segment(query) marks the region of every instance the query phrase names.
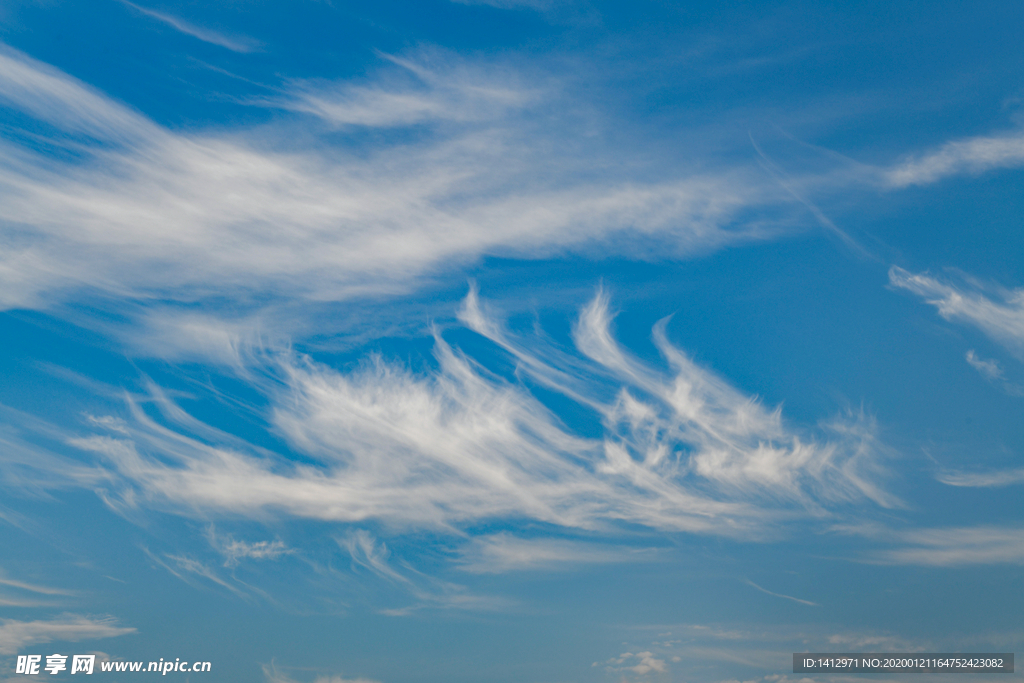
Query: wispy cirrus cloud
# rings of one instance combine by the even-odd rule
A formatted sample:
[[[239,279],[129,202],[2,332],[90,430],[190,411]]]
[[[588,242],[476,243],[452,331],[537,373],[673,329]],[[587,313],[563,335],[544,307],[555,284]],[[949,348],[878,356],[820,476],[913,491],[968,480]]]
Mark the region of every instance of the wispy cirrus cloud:
[[[195,25],[182,19],[169,14],[140,6],[126,0],[119,0],[124,4],[147,16],[155,19],[175,29],[180,32],[198,39],[204,42],[216,45],[235,52],[248,53],[259,50],[262,46],[260,42],[245,36],[228,35]]]
[[[297,83],[272,105],[299,112],[276,128],[186,134],[167,130],[63,73],[7,48],[0,57],[0,98],[58,129],[51,142],[75,148],[73,158],[43,154],[13,138],[0,148],[0,217],[4,222],[5,247],[0,258],[0,306],[37,308],[84,296],[176,302],[243,300],[336,301],[364,295],[403,293],[440,270],[491,254],[531,258],[611,243],[639,256],[691,254],[773,234],[772,222],[789,208],[755,168],[730,167],[698,172],[618,172],[622,160],[608,150],[566,142],[576,125],[558,104],[572,97],[551,83],[541,99],[499,65],[478,69],[450,56],[391,59],[379,79],[326,84]],[[379,128],[429,124],[427,134],[389,139],[369,149],[321,140],[324,126],[355,125]],[[67,134],[88,136],[89,144],[67,140]]]
[[[601,663],[608,672],[630,672],[640,675],[644,675],[654,672],[663,674],[667,672],[665,659],[660,659],[651,651],[636,652],[625,652],[602,663],[595,662],[594,667]]]
[[[948,142],[936,150],[922,155],[912,156],[897,164],[890,167],[883,172],[884,183],[894,188],[931,184],[949,176],[967,173],[976,174],[993,169],[1015,167],[1024,165],[1024,135],[1018,130],[1004,135],[982,136]]]
[[[74,591],[21,581],[7,577],[0,570],[0,586],[9,589],[0,593],[0,606],[17,607],[38,607],[55,605],[54,599],[64,598],[75,595]],[[8,590],[13,588],[13,593]]]
[[[231,592],[238,597],[245,599],[251,599],[250,591],[263,594],[263,592],[245,584],[236,578],[223,578],[211,567],[199,559],[183,554],[163,553],[162,557],[142,546],[143,553],[155,564],[163,568],[177,578],[190,585],[196,586],[195,578],[204,579]]]
[[[936,643],[884,631],[851,631],[835,632],[828,628],[784,625],[775,623],[711,624],[685,624],[652,624],[635,628],[629,633],[631,653],[648,652],[665,663],[677,678],[699,678],[702,671],[725,664],[737,664],[759,670],[776,670],[794,651],[834,651],[838,649],[899,652],[935,651]],[[783,683],[787,677],[770,674],[762,679],[766,683]],[[617,657],[608,662],[595,662],[592,666],[615,665]],[[644,632],[655,632],[656,636],[641,637]],[[739,683],[722,680],[720,683]]]
[[[986,472],[944,471],[936,475],[937,480],[948,485],[960,487],[971,487],[994,488],[1024,483],[1024,468],[1016,469],[994,470]]]
[[[237,566],[244,559],[258,560],[275,560],[288,555],[294,554],[296,550],[288,547],[282,540],[247,542],[228,535],[218,535],[212,525],[207,530],[207,537],[214,549],[225,557],[224,566],[229,567]]]
[[[366,570],[401,590],[414,601],[404,607],[381,609],[381,613],[393,616],[403,616],[425,608],[434,608],[479,611],[490,611],[508,608],[509,604],[506,600],[471,593],[464,586],[425,575],[406,564],[401,567],[394,566],[387,545],[365,529],[355,529],[344,536],[336,538],[337,543],[349,553],[354,566]]]
[[[826,641],[831,645],[836,645],[857,650],[871,649],[875,651],[888,652],[918,652],[927,650],[929,644],[890,634],[853,633],[847,632],[829,635]]]
[[[633,548],[561,538],[540,538],[530,539],[517,537],[507,533],[499,533],[475,538],[460,551],[459,568],[466,572],[480,574],[493,574],[522,571],[548,571],[590,565],[643,562],[657,560],[656,548]]]
[[[684,256],[773,236],[793,226],[799,205],[755,164],[677,162],[666,169],[575,133],[611,124],[591,112],[585,121],[572,118],[586,105],[563,81],[502,62],[473,63],[439,51],[422,50],[404,56],[382,55],[383,68],[366,78],[342,81],[293,81],[280,86],[278,96],[250,103],[292,111],[296,116],[273,127],[186,133],[169,130],[58,70],[5,47],[0,52],[0,100],[55,129],[43,138],[71,155],[47,155],[13,135],[0,146],[0,220],[5,221],[0,267],[0,307],[45,308],[69,299],[88,297],[179,303],[276,300],[318,302],[406,292],[436,274],[487,255],[533,258],[603,247],[641,258]],[[383,136],[369,148],[330,137],[337,128],[386,131],[413,127],[416,134]],[[244,320],[256,303],[235,314]]]
[[[30,645],[61,641],[77,642],[87,640],[114,637],[134,633],[137,629],[118,626],[116,620],[111,617],[96,618],[71,614],[67,614],[48,620],[21,621],[9,619],[0,619],[0,654],[13,655]]]
[[[968,364],[989,380],[1001,380],[1004,376],[1004,372],[997,361],[990,359],[986,359],[979,357],[973,349],[966,351],[965,358]]]
[[[30,583],[7,578],[0,573],[0,585],[16,588],[24,591],[51,596],[65,596],[74,595],[73,591]]]
[[[1011,527],[980,526],[936,529],[920,529],[901,533],[898,537],[898,546],[894,549],[878,552],[873,557],[879,562],[889,564],[937,566],[959,566],[993,564],[1024,564],[1024,529]]]
[[[966,362],[987,380],[1000,387],[1008,394],[1014,396],[1024,396],[1024,387],[1007,379],[1004,369],[996,359],[988,359],[980,357],[974,349],[969,349],[965,355]]]
[[[385,544],[378,541],[376,537],[366,530],[358,529],[336,540],[342,548],[347,550],[355,565],[362,567],[383,578],[402,584],[411,584],[410,580],[390,566],[389,561],[390,552]]]
[[[1024,289],[998,290],[991,294],[977,284],[958,285],[924,274],[914,274],[894,265],[889,272],[889,280],[892,285],[919,295],[936,308],[941,316],[948,320],[966,323],[974,326],[999,343],[1020,359],[1024,359]]]
[[[22,412],[0,405],[0,451],[4,455],[0,459],[0,477],[8,491],[16,491],[23,496],[47,496],[46,491],[68,486],[83,486],[91,479],[94,485],[106,479],[102,472],[80,463],[70,462],[37,443],[32,443],[24,438],[26,433],[40,433],[46,438],[61,440],[68,434]],[[10,523],[27,530],[32,525],[29,520],[18,515],[4,516]],[[45,483],[38,481],[35,473],[44,470],[56,474]]]
[[[759,591],[772,596],[785,599],[805,605],[812,606],[820,606],[820,604],[807,600],[788,595],[777,593],[766,589],[746,578],[743,582]]]
[[[251,446],[200,423],[157,392],[151,397],[171,426],[160,423],[129,398],[129,416],[115,431],[71,438],[68,443],[97,456],[112,484],[104,495],[114,508],[153,507],[190,515],[200,511],[264,518],[276,515],[349,522],[375,520],[396,528],[453,529],[485,519],[535,520],[571,529],[603,530],[624,522],[658,529],[750,537],[787,518],[825,514],[830,506],[866,500],[885,507],[901,503],[878,484],[885,449],[863,418],[825,422],[818,437],[787,428],[779,410],[769,410],[694,363],[667,341],[663,327],[656,328],[655,339],[676,374],[670,375],[636,360],[611,337],[607,298],[602,293],[582,311],[575,334],[579,357],[553,351],[550,358],[565,360],[570,373],[520,349],[508,335],[498,340],[516,353],[525,370],[594,412],[606,430],[603,438],[584,438],[570,431],[524,386],[492,376],[437,335],[435,341],[436,370],[419,375],[375,357],[344,374],[288,353],[264,358],[278,378],[262,386],[272,402],[270,421],[304,459],[299,463]],[[487,318],[474,294],[464,304],[464,316],[482,333],[496,334],[502,324]]]
[[[781,409],[767,410],[756,397],[744,395],[712,372],[700,367],[666,339],[667,317],[654,326],[652,339],[674,373],[671,377],[638,361],[614,340],[611,330],[613,316],[603,290],[581,311],[573,335],[578,350],[595,365],[588,369],[556,352],[546,357],[542,346],[529,350],[505,334],[500,325],[484,313],[472,289],[459,316],[468,326],[512,353],[529,376],[599,412],[611,437],[603,444],[610,472],[622,466],[625,477],[645,479],[632,465],[639,462],[654,470],[687,452],[689,472],[747,493],[759,487],[771,488],[777,494],[809,502],[808,494],[833,501],[865,497],[883,506],[897,506],[901,503],[870,481],[884,447],[874,439],[871,424],[856,421],[833,421],[823,426],[837,438],[833,444],[806,442],[783,426]],[[579,377],[595,376],[594,368],[612,380],[614,398],[603,404],[593,400],[594,389],[581,382]],[[837,443],[860,444],[842,455]]]
[[[364,82],[292,81],[282,97],[253,101],[264,105],[309,114],[334,127],[361,127],[388,128],[421,124],[440,125],[493,123],[503,118],[512,119],[526,110],[541,107],[545,99],[560,97],[557,83],[529,79],[512,68],[494,64],[485,67],[452,60],[450,56],[440,52],[423,51],[417,60],[379,52],[380,57],[397,68]]]
[[[18,109],[65,132],[80,134],[111,143],[122,143],[157,138],[162,135],[160,128],[126,106],[113,100],[95,89],[46,64],[37,61],[0,43],[0,100],[4,105]],[[2,166],[8,174],[11,170],[7,163],[15,163],[25,152],[7,142],[0,149],[6,163]],[[38,176],[25,182],[46,182]],[[39,171],[38,164],[31,164]]]

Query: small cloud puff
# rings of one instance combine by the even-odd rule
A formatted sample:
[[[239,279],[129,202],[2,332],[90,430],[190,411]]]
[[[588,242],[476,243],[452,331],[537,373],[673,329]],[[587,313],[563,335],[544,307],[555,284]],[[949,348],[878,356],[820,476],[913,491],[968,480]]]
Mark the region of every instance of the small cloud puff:
[[[992,380],[999,380],[1003,378],[1004,373],[998,362],[994,360],[988,360],[978,357],[973,349],[966,351],[965,358],[968,364],[980,373],[987,379]]]
[[[603,662],[595,662],[593,666],[603,665],[607,671],[622,672],[629,671],[641,675],[653,672],[664,673],[668,670],[665,660],[656,658],[652,652],[646,651],[635,653],[627,652]]]
[[[352,678],[343,677],[338,675],[320,674],[314,679],[310,683],[381,683],[377,680],[362,677]],[[275,665],[261,665],[266,679],[266,683],[301,683],[282,672],[278,671]]]
[[[294,554],[297,550],[287,547],[282,540],[248,542],[236,539],[231,536],[218,536],[212,524],[207,531],[207,537],[213,547],[225,557],[224,567],[232,567],[238,565],[242,559],[265,560],[275,560],[283,556]]]

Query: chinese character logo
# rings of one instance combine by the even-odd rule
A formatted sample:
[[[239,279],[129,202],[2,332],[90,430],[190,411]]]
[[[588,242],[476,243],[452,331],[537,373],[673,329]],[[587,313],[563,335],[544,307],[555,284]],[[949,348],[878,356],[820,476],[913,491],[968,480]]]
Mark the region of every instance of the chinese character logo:
[[[71,672],[72,674],[81,673],[92,674],[94,667],[96,655],[73,655]]]
[[[17,657],[16,673],[25,674],[39,674],[41,655],[22,655]]]
[[[49,674],[54,675],[61,671],[66,670],[66,662],[68,658],[66,655],[54,654],[46,657],[47,663],[45,669]]]

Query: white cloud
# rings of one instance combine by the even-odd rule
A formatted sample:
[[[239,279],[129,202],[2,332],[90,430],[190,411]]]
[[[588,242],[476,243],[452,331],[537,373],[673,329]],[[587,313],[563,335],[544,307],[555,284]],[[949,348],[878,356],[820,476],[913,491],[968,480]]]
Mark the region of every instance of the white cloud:
[[[382,78],[364,83],[348,82],[296,81],[291,84],[287,97],[262,101],[263,104],[310,114],[334,126],[363,126],[384,128],[417,124],[492,123],[557,95],[552,84],[545,88],[532,81],[528,86],[516,71],[493,64],[484,69],[453,61],[445,53],[424,51],[414,60],[383,54],[379,56],[399,68]]]
[[[47,607],[54,606],[58,603],[49,602],[33,599],[20,598],[16,597],[8,597],[0,594],[0,606],[13,607]]]
[[[395,616],[402,616],[424,608],[471,610],[494,610],[507,608],[510,604],[502,599],[472,594],[463,586],[424,575],[405,564],[402,571],[391,564],[388,547],[367,530],[357,529],[335,540],[350,553],[354,566],[366,569],[407,593],[415,602],[404,607],[384,609],[380,613]]]
[[[45,497],[48,490],[79,486],[101,485],[108,479],[103,472],[95,468],[57,455],[36,443],[26,441],[23,432],[35,432],[59,441],[66,434],[25,413],[0,405],[0,476],[6,490],[15,495]],[[26,530],[35,524],[30,519],[18,514],[7,514],[0,510],[5,520]],[[37,475],[41,471],[47,472],[47,477],[41,478]]]
[[[79,615],[68,614],[49,620],[21,621],[0,618],[0,654],[13,655],[30,645],[60,641],[78,642],[84,640],[105,638],[134,633],[136,629],[117,626],[115,618],[109,617],[97,619]]]
[[[125,4],[146,15],[172,27],[180,32],[205,42],[223,47],[229,50],[241,53],[248,53],[260,49],[260,43],[254,39],[242,36],[228,36],[212,30],[196,26],[175,16],[142,7],[126,0],[120,0]]]
[[[7,586],[34,593],[46,595],[57,595],[64,596],[73,595],[74,593],[65,589],[60,589],[6,578],[0,574],[0,585]]]
[[[213,547],[225,557],[224,567],[236,567],[243,559],[262,560],[275,560],[283,556],[294,554],[296,549],[289,548],[282,540],[249,542],[233,538],[232,536],[218,536],[212,524],[207,530],[207,537]]]
[[[975,369],[987,379],[992,380],[999,380],[1003,378],[1004,374],[1002,369],[997,361],[984,359],[977,356],[974,350],[970,349],[965,353],[965,358],[969,365]]]
[[[627,652],[610,659],[604,663],[606,670],[620,672],[629,671],[643,676],[651,672],[664,673],[668,670],[664,659],[658,659],[650,650],[636,653]]]
[[[894,265],[889,272],[889,278],[892,285],[912,292],[924,298],[929,304],[933,305],[944,318],[967,323],[978,328],[988,336],[1001,344],[1018,357],[1024,359],[1024,289],[997,292],[998,300],[989,296],[978,286],[956,286],[925,274],[913,274]]]
[[[354,531],[342,538],[337,539],[339,545],[347,550],[355,564],[369,570],[380,577],[399,583],[411,583],[409,579],[402,575],[391,567],[388,562],[390,554],[385,543],[378,543],[377,539],[369,531],[359,529]]]
[[[777,649],[770,649],[746,647],[740,648],[733,644],[729,647],[718,647],[702,645],[690,645],[674,648],[670,651],[678,654],[686,663],[700,662],[731,663],[761,669],[777,669],[780,661],[785,661],[786,653]]]
[[[268,301],[334,301],[369,294],[399,294],[439,270],[492,254],[531,258],[608,243],[634,255],[658,257],[695,253],[768,235],[771,218],[787,206],[753,169],[666,174],[655,168],[621,170],[623,161],[596,145],[567,142],[577,122],[566,120],[570,96],[555,84],[545,85],[544,98],[514,78],[514,70],[498,65],[471,67],[450,57],[397,59],[375,79],[337,84],[299,82],[276,105],[315,114],[320,121],[298,116],[275,127],[179,134],[163,128],[64,74],[7,48],[0,56],[0,98],[63,131],[91,136],[94,143],[75,146],[75,160],[43,155],[12,139],[0,148],[0,208],[4,245],[0,258],[0,307],[39,307],[86,296],[208,304],[207,311],[221,302]],[[378,126],[432,124],[426,133],[360,150],[318,137],[324,124]],[[205,335],[201,319],[188,324],[195,335]],[[71,145],[63,133],[51,139],[54,145]],[[743,212],[759,207],[756,222]]]
[[[806,442],[783,426],[781,409],[767,410],[756,397],[744,395],[719,377],[697,365],[668,341],[665,332],[667,318],[655,325],[653,340],[676,375],[670,378],[632,358],[611,336],[611,316],[606,295],[601,291],[583,310],[573,331],[577,348],[620,384],[613,402],[602,404],[593,400],[594,387],[584,388],[571,375],[580,371],[570,366],[567,373],[514,345],[495,324],[484,324],[474,292],[469,293],[461,318],[472,328],[513,352],[526,372],[555,389],[601,412],[610,436],[603,441],[607,460],[602,469],[642,481],[647,477],[636,468],[638,461],[654,472],[660,468],[673,469],[672,460],[680,461],[685,450],[689,472],[720,484],[749,492],[759,487],[771,489],[773,494],[808,501],[806,488],[812,488],[823,499],[831,501],[865,496],[884,506],[898,505],[897,501],[870,482],[882,446],[874,441],[871,425],[862,422],[834,421],[826,426],[837,438],[835,443]]]
[[[336,675],[318,675],[311,683],[380,683],[376,680],[362,677],[352,678],[343,677]],[[300,683],[282,672],[279,672],[274,665],[263,665],[262,667],[267,683]]]
[[[831,632],[818,626],[783,625],[769,622],[761,624],[653,624],[634,627],[632,637],[651,632],[657,633],[656,639],[645,639],[627,646],[631,653],[649,651],[672,666],[674,678],[680,680],[709,680],[705,674],[712,667],[718,668],[723,664],[736,664],[761,670],[779,670],[781,662],[789,661],[792,652],[864,651],[887,652],[942,651],[939,644],[888,632]],[[757,681],[786,681],[786,676],[771,675]],[[617,657],[605,662],[595,662],[592,666],[619,665]],[[950,647],[950,642],[941,647]]]
[[[916,652],[927,651],[931,645],[888,634],[842,633],[829,636],[827,642],[831,645],[837,645],[853,651],[896,652]]]
[[[269,541],[262,541],[251,543],[230,538],[224,545],[223,550],[229,557],[231,562],[237,562],[240,558],[265,559],[275,559],[284,555],[291,554],[294,550],[287,548],[281,540]]]
[[[962,487],[999,487],[1024,483],[1024,468],[1019,469],[999,470],[984,472],[943,471],[936,476],[937,480],[948,485]]]
[[[160,139],[163,135],[161,129],[136,112],[50,66],[32,59],[0,43],[0,102],[21,110],[64,131],[86,135],[96,139],[122,143],[147,139]],[[8,175],[11,166],[21,166],[27,172],[33,169],[35,177],[25,177],[21,181],[29,184],[45,182],[38,174],[44,170],[35,165],[22,166],[27,162],[26,151],[6,145],[0,147],[4,176]],[[9,182],[17,184],[15,179],[4,179],[5,184]]]
[[[1024,529],[988,526],[933,529],[923,529],[905,532],[900,535],[901,547],[878,553],[875,558],[881,563],[935,566],[956,566],[1005,563],[1024,564]]]
[[[820,606],[818,603],[795,597],[770,591],[749,580],[745,580],[743,582],[759,591],[772,596],[782,598],[799,603],[800,604],[811,606]]]
[[[475,538],[461,550],[460,568],[471,573],[499,573],[518,571],[549,570],[589,564],[632,563],[653,560],[657,557],[654,549],[638,549],[565,539],[549,538],[526,539],[513,536],[507,533],[500,533]]]
[[[883,175],[886,184],[895,188],[930,184],[952,175],[966,173],[977,174],[991,169],[1013,167],[1024,165],[1024,136],[1019,132],[1013,132],[1006,135],[984,136],[948,142],[937,150],[924,155],[910,158],[886,170]]]
[[[271,401],[271,422],[303,458],[300,463],[257,448],[200,423],[152,386],[152,402],[174,429],[155,420],[129,397],[129,417],[115,431],[71,438],[70,444],[97,455],[103,469],[87,482],[110,481],[103,496],[122,511],[143,505],[190,515],[227,514],[263,518],[279,515],[347,522],[375,520],[396,528],[451,529],[485,519],[534,520],[573,529],[606,530],[623,522],[657,529],[759,537],[788,518],[824,514],[831,505],[869,500],[886,507],[900,503],[876,483],[885,476],[878,462],[885,449],[874,437],[872,424],[862,416],[826,422],[817,438],[787,428],[778,409],[770,410],[695,363],[668,342],[661,324],[654,338],[675,372],[672,377],[631,357],[612,337],[606,297],[601,293],[582,313],[574,335],[582,357],[536,347],[552,358],[573,359],[559,367],[521,349],[507,335],[498,339],[521,359],[523,368],[577,401],[604,423],[605,435],[597,440],[574,435],[522,384],[501,380],[435,336],[436,370],[420,375],[378,357],[345,374],[286,352],[261,358],[267,366],[252,375]],[[502,325],[487,319],[472,295],[463,308],[480,331],[496,333]]]
[[[247,593],[231,582],[222,578],[211,568],[199,560],[188,556],[165,553],[163,560],[146,547],[142,547],[143,552],[156,564],[164,568],[174,576],[182,581],[191,585],[195,585],[191,576],[198,576],[226,589],[239,597],[246,598],[250,597]]]
[[[195,312],[156,309],[142,312],[128,329],[114,331],[128,347],[144,355],[178,361],[202,361],[238,367],[244,364],[243,356],[248,348],[257,347],[262,343],[263,322],[257,318],[231,320]]]
[[[77,594],[73,591],[8,578],[2,570],[0,570],[0,587],[14,590],[13,596],[5,592],[0,592],[0,606],[17,607],[50,607],[60,604],[52,600],[56,598],[63,598]],[[25,597],[25,593],[35,594],[35,597]],[[39,599],[39,596],[45,596],[50,599]]]

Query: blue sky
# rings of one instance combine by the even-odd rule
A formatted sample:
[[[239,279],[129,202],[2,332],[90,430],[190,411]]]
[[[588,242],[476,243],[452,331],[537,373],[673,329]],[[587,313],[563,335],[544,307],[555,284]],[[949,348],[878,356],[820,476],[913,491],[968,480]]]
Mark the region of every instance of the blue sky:
[[[286,683],[793,681],[792,651],[1016,651],[1024,640],[1024,458],[1024,106],[1021,8],[1009,3],[863,3],[847,8],[808,3],[618,3],[552,0],[154,3],[14,0],[0,4],[0,483],[0,676],[14,681],[16,655],[96,653],[99,660],[210,660],[212,674],[167,674],[178,679]]]

